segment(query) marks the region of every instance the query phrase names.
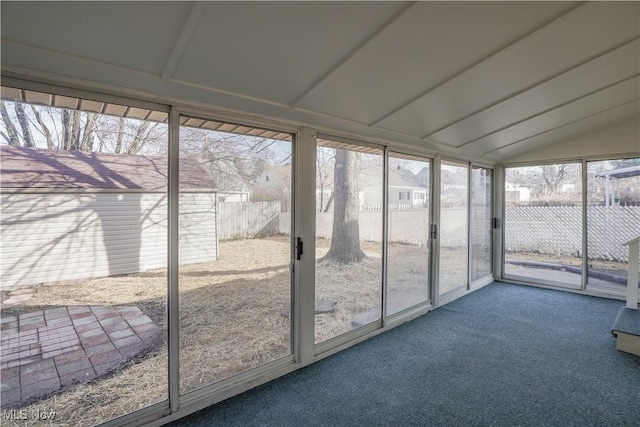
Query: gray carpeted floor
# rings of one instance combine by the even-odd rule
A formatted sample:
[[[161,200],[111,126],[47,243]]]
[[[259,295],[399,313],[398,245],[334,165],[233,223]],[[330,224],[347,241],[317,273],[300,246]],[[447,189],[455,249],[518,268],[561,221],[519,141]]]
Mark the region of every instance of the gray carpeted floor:
[[[174,426],[396,426],[640,426],[640,357],[616,351],[611,329],[622,302],[504,283],[495,283],[417,319],[310,366],[170,424]]]

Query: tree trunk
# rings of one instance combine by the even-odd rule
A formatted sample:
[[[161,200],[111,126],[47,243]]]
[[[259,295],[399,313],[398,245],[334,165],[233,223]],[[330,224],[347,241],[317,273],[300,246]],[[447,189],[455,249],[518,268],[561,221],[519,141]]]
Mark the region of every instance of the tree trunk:
[[[119,120],[118,127],[117,139],[114,151],[116,154],[122,153],[122,144],[124,133],[125,118],[120,116]]]
[[[73,122],[71,118],[71,111],[64,109],[61,116],[62,132],[61,150],[69,150],[73,149],[72,146],[72,135],[73,129],[72,131]]]
[[[29,121],[25,113],[24,108],[22,104],[16,101],[15,106],[16,116],[22,130],[24,142],[25,147],[34,148],[35,144],[33,138],[30,128]]]
[[[144,122],[140,122],[136,129],[134,137],[131,143],[125,152],[128,154],[137,154],[147,141],[149,134],[156,126],[155,124],[149,129],[151,123],[147,121],[142,121]],[[147,130],[149,130],[148,134]]]
[[[73,119],[73,131],[72,135],[73,141],[73,150],[82,150],[81,143],[81,111],[72,111]]]
[[[47,145],[47,149],[54,149],[54,145],[51,132],[44,122],[40,113],[32,104],[31,109],[35,116],[38,123],[42,129],[41,133],[45,136]]]
[[[357,156],[356,152],[345,150],[337,150],[336,155],[334,175],[334,216],[331,246],[323,260],[329,261],[341,264],[351,264],[361,261],[367,257],[360,247],[359,226],[358,193],[359,192],[358,183]]]
[[[335,191],[332,191],[325,207],[323,211],[323,212],[327,213],[330,209],[334,198]]]
[[[0,103],[0,111],[3,121],[8,133],[8,135],[3,134],[8,143],[13,146],[21,146],[19,135],[16,128],[12,122],[10,118],[6,109],[5,103],[2,100]]]
[[[80,148],[82,151],[91,152],[93,151],[94,135],[95,126],[99,116],[97,113],[88,113],[87,116],[87,121],[85,125],[84,130],[82,134],[82,140],[80,144]]]

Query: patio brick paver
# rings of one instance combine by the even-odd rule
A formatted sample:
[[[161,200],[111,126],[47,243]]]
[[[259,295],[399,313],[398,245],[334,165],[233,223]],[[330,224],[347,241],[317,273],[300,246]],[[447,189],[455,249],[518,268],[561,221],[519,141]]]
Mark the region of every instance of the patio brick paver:
[[[55,308],[1,318],[0,323],[0,388],[2,395],[2,408],[19,407],[31,400],[43,397],[71,385],[89,381],[112,370],[125,361],[136,356],[158,343],[161,338],[161,329],[136,306],[105,307],[101,306],[76,306]]]

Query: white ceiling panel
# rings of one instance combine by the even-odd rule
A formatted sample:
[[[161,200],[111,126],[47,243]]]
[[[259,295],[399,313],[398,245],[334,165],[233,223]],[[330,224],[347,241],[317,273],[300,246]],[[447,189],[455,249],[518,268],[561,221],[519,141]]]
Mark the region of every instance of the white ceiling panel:
[[[235,2],[210,2],[172,77],[177,80],[277,103],[290,104],[333,67],[407,5],[403,2]]]
[[[636,40],[613,51],[504,101],[454,124],[427,138],[459,147],[510,125],[570,102],[596,91],[639,74],[640,54],[640,41]]]
[[[604,111],[598,113],[567,125],[524,140],[502,148],[493,153],[503,160],[508,162],[511,158],[550,146],[559,141],[563,141],[616,124],[628,119],[637,118],[640,114],[640,106],[637,102],[633,101],[623,105]],[[580,153],[577,152],[574,154],[579,157]],[[638,146],[638,151],[640,151],[640,142]],[[605,140],[602,144],[606,144]]]
[[[79,1],[63,2],[52,1],[40,2],[12,2],[2,1],[1,9],[2,39],[9,40],[36,47],[136,70],[157,74],[161,72],[191,7],[190,2],[83,2]]]
[[[571,8],[573,4],[557,2],[420,2],[410,9],[357,53],[299,102],[298,107],[339,116],[366,123],[372,123],[424,92],[445,81],[465,69],[501,49]]]
[[[167,104],[211,106],[227,112],[235,111],[377,140],[385,140],[490,163],[602,125],[636,113],[640,95],[636,76],[640,76],[640,2],[541,2],[537,1],[499,2],[230,2],[25,2],[1,1],[2,81],[25,79]],[[70,100],[53,97],[60,106]]]
[[[502,147],[527,138],[555,129],[596,114],[601,111],[605,111],[630,102],[637,101],[640,90],[640,77],[635,77],[571,103],[535,117],[480,139],[466,146],[472,150],[488,154]]]
[[[488,59],[466,71],[379,123],[383,128],[425,136],[449,126],[453,123],[541,83],[634,39],[639,35],[639,2],[588,2]]]

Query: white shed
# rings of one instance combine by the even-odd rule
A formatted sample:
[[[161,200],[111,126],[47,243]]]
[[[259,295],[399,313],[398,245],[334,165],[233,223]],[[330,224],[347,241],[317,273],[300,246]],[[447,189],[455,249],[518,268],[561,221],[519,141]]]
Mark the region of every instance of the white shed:
[[[0,150],[2,164],[0,175],[1,200],[0,237],[2,288],[40,283],[128,274],[167,266],[167,157],[93,153],[74,151],[41,150],[1,145]],[[211,261],[217,259],[216,193],[212,179],[195,159],[181,159],[180,164],[180,264],[188,264]]]

